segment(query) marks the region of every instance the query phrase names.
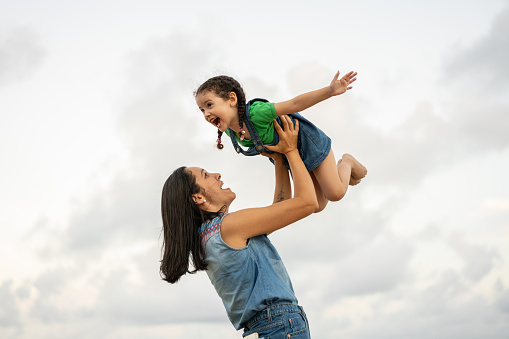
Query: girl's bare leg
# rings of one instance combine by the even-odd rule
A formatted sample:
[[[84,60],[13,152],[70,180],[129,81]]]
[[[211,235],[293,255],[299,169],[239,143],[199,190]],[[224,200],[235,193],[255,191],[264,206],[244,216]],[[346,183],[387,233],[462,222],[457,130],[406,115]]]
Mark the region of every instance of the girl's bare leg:
[[[320,185],[313,172],[314,171],[310,172],[310,175],[314,184],[317,199],[319,206],[314,212],[315,213],[321,212],[326,206],[327,205],[329,200],[325,197],[321,189]]]
[[[319,184],[324,196],[330,201],[338,201],[345,195],[348,188],[351,172],[351,166],[350,161],[343,161],[337,166],[332,149],[329,154],[323,162],[318,167],[313,170],[313,172]]]
[[[342,199],[346,193],[349,185],[353,185],[358,184],[363,177],[367,174],[367,169],[352,156],[348,154],[344,154],[341,160],[336,163],[332,149],[326,158],[313,172],[324,196],[330,201],[337,201]]]

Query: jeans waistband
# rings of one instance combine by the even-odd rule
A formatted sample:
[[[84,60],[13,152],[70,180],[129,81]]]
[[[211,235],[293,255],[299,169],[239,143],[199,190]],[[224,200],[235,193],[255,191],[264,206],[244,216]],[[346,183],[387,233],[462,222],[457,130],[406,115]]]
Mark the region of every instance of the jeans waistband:
[[[252,318],[243,324],[244,329],[247,331],[256,323],[261,320],[268,318],[270,322],[270,317],[283,313],[299,313],[303,312],[303,308],[301,306],[292,304],[278,304],[269,306],[255,314]]]

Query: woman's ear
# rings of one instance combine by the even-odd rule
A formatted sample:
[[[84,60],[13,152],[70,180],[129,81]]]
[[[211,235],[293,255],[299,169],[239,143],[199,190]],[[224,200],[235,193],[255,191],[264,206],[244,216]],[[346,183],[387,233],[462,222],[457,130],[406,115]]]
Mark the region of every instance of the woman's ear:
[[[192,197],[195,204],[200,205],[201,205],[206,202],[206,200],[202,193],[195,193],[197,194],[193,194]]]
[[[230,106],[232,106],[233,107],[237,105],[237,96],[235,92],[230,92],[229,97]]]

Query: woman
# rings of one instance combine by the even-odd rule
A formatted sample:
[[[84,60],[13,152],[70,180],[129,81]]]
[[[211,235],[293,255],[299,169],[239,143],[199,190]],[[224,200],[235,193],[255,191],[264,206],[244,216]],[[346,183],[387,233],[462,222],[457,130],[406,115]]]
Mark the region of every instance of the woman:
[[[243,337],[250,336],[264,338],[310,338],[307,320],[304,312],[298,304],[289,276],[276,250],[266,236],[272,232],[289,225],[311,214],[318,206],[313,182],[297,150],[298,120],[295,126],[287,116],[282,116],[283,130],[276,122],[274,125],[280,137],[279,143],[268,148],[278,153],[271,155],[275,164],[276,188],[273,204],[266,207],[246,209],[230,213],[228,208],[237,195],[228,188],[222,189],[221,174],[209,173],[203,169],[195,167],[188,168],[182,167],[173,172],[164,185],[162,196],[162,212],[164,237],[163,256],[160,269],[162,278],[171,283],[176,283],[183,274],[205,270],[223,302],[230,320],[237,330],[244,329]],[[290,165],[294,184],[294,195],[292,199],[289,173],[283,162],[281,154],[285,155]],[[190,258],[193,262],[194,270],[189,267]]]

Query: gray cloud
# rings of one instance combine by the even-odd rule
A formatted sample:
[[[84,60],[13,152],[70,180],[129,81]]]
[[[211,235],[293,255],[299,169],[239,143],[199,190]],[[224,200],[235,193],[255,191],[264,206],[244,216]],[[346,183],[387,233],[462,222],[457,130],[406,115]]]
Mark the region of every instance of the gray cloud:
[[[40,66],[46,54],[45,50],[42,46],[39,37],[31,30],[26,28],[24,29],[18,29],[7,33],[0,37],[0,86],[5,85],[11,82],[16,82],[24,79],[33,74],[36,69]]]
[[[75,282],[75,278],[79,276],[80,270],[61,267],[49,269],[41,273],[34,282],[33,285],[37,291],[35,300],[30,310],[30,316],[46,324],[64,323],[68,323],[74,319],[75,307],[72,303],[67,303],[63,304],[56,302],[58,298],[71,283]]]
[[[492,269],[494,265],[494,260],[499,257],[498,252],[494,250],[489,250],[481,246],[469,244],[460,236],[456,235],[449,238],[449,245],[458,252],[458,253],[464,261],[465,265],[463,272],[466,277],[475,281],[478,281],[488,274]]]
[[[444,67],[444,85],[448,87],[443,100],[448,103],[449,137],[445,142],[461,154],[482,152],[488,150],[502,151],[509,146],[509,137],[505,127],[509,125],[509,102],[506,95],[509,84],[509,44],[507,44],[507,36],[509,32],[509,5],[506,5],[505,9],[497,16],[488,34],[470,47],[459,51],[451,57]]]
[[[31,295],[31,291],[29,286],[27,285],[23,285],[16,289],[15,293],[16,297],[20,300],[24,300],[28,299]]]
[[[496,306],[498,310],[507,314],[509,314],[509,289],[504,287],[500,279],[497,281],[497,285],[496,288],[498,293],[498,297],[496,302]]]
[[[63,324],[67,324],[73,319],[72,312],[72,306],[63,307],[50,298],[47,298],[47,296],[39,296],[35,301],[30,310],[30,316],[48,325]]]
[[[116,268],[96,270],[90,275],[90,258],[79,270],[62,268],[45,271],[33,284],[38,293],[29,312],[30,317],[50,326],[61,324],[92,324],[100,328],[104,335],[113,333],[121,326],[138,326],[145,327],[193,322],[227,323],[226,313],[219,299],[204,272],[190,276],[184,276],[179,284],[171,285],[161,280],[158,274],[159,266],[159,248],[151,247],[130,258],[129,262],[119,262]],[[97,291],[97,300],[91,307],[70,302],[66,303],[57,302],[64,289],[72,285],[84,285]],[[19,312],[13,312],[16,302],[4,304],[9,307],[9,320],[19,319]],[[82,338],[87,338],[94,332],[82,333]],[[1,298],[7,302],[9,298]]]
[[[106,275],[102,286],[98,304],[95,310],[111,323],[132,324],[143,326],[188,322],[225,322],[225,312],[219,298],[215,293],[205,273],[201,272],[196,275],[184,276],[179,283],[171,285],[160,279],[159,274],[158,250],[152,249],[134,259],[137,273],[141,279],[138,283],[129,282],[127,278],[129,274],[124,268],[110,272]]]
[[[458,102],[451,115],[456,125],[451,126],[450,132],[451,138],[447,141],[461,156],[467,153],[476,154],[489,150],[502,151],[509,146],[509,137],[505,127],[509,125],[509,102],[493,101],[487,93],[473,95],[469,98],[465,98],[463,102]]]
[[[507,42],[507,37],[509,33],[509,6],[507,4],[505,9],[496,17],[488,34],[477,42],[471,47],[457,55],[448,63],[446,73],[457,81],[462,81],[470,83],[484,92],[484,88],[501,93],[506,92],[509,85],[509,66],[507,62],[509,59],[509,45]]]
[[[413,308],[421,317],[431,317],[435,315],[442,315],[447,312],[448,305],[447,301],[455,299],[466,291],[466,286],[462,283],[460,275],[454,271],[450,270],[445,271],[440,273],[436,283],[425,289],[419,294],[414,296],[416,304]]]
[[[61,292],[64,284],[72,274],[68,269],[60,268],[58,269],[54,269],[43,272],[34,282],[34,287],[36,287],[40,293],[44,295],[48,295],[57,294]]]
[[[0,287],[0,327],[3,328],[13,327],[20,328],[21,324],[20,310],[17,299],[15,295],[12,290],[12,281],[3,281]]]
[[[342,296],[361,295],[386,292],[393,289],[405,281],[407,274],[407,266],[412,254],[412,247],[401,242],[396,239],[389,239],[378,242],[378,241],[360,248],[341,260],[337,260],[333,268],[335,275],[331,282],[331,286],[325,293],[329,299],[335,295]]]
[[[331,339],[339,336],[361,338],[413,338],[417,339],[434,338],[444,339],[477,338],[486,338],[495,339],[504,337],[506,332],[509,328],[505,315],[501,314],[494,309],[492,303],[480,295],[470,291],[465,285],[461,276],[452,271],[445,271],[439,275],[434,283],[426,287],[417,287],[404,284],[388,293],[380,294],[371,301],[365,301],[368,311],[359,316],[357,309],[350,310],[344,307],[344,316],[339,322],[327,317],[323,319],[319,317],[311,320],[313,333],[321,338]],[[338,325],[332,329],[326,327],[331,321]]]

